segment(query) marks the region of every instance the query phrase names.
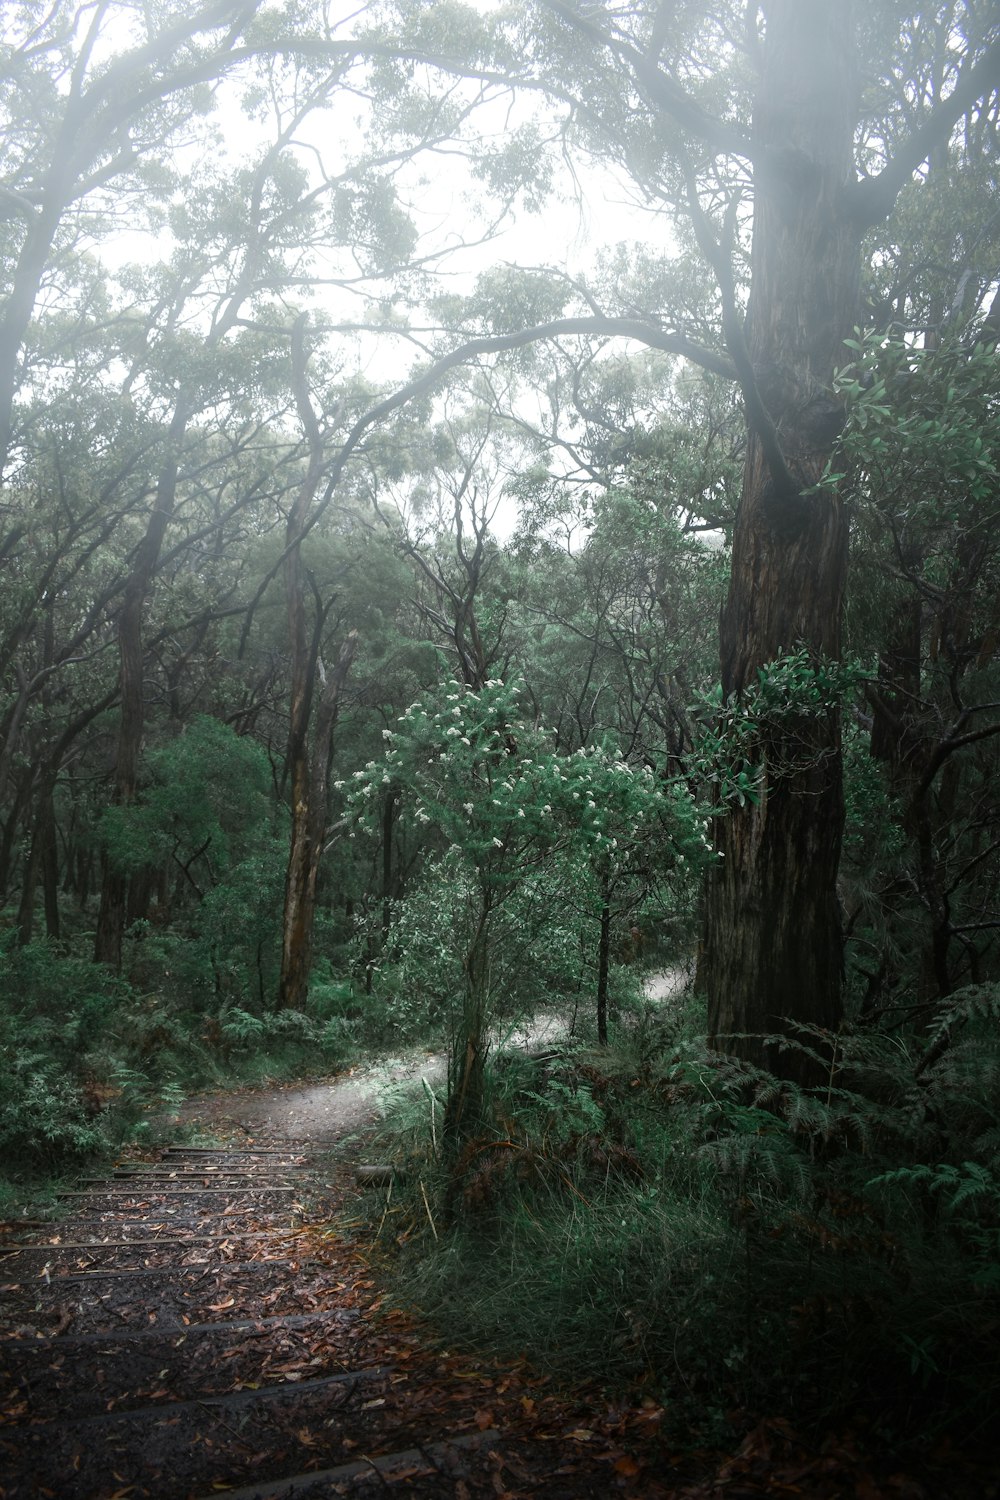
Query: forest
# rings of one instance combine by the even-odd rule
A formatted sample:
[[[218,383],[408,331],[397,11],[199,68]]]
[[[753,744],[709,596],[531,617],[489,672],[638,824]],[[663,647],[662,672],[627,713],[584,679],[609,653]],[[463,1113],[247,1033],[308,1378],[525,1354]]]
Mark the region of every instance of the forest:
[[[1000,1215],[1000,15],[992,0],[509,0],[10,0],[0,33],[0,1214],[155,1132],[155,1119],[197,1090],[335,1074],[361,1057],[421,1045],[447,1053],[447,1084],[393,1106],[381,1149],[408,1168],[415,1209],[391,1268],[400,1293],[448,1337],[654,1392],[684,1441],[712,1444],[769,1412],[811,1431],[862,1422],[892,1452],[983,1442],[997,1412]],[[555,1013],[567,1036],[541,1055],[503,1051],[515,1027]]]

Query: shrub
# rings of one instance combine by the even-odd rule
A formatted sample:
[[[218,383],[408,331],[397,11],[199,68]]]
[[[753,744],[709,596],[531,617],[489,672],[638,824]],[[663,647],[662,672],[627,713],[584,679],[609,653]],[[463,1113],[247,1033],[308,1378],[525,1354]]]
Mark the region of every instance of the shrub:
[[[687,1436],[714,1441],[726,1411],[781,1413],[801,1425],[874,1417],[900,1441],[937,1429],[958,1411],[966,1424],[994,1419],[1000,1396],[992,1343],[1000,1306],[1000,1140],[994,1082],[999,1046],[985,1024],[996,1000],[981,994],[956,998],[941,1026],[951,1026],[952,1045],[934,1056],[935,1036],[918,1044],[859,1035],[838,1038],[839,1067],[825,1090],[810,1092],[708,1051],[675,1014],[654,1054],[648,1031],[622,1032],[617,1052],[567,1048],[543,1061],[499,1058],[489,1074],[484,1125],[447,1166],[436,1152],[426,1100],[396,1110],[386,1149],[408,1167],[409,1200],[397,1190],[393,1211],[402,1251],[395,1260],[400,1292],[436,1321],[451,1344],[462,1339],[551,1366],[568,1377],[590,1367],[620,1386],[642,1384],[664,1404]],[[439,1239],[430,1233],[427,1191]]]

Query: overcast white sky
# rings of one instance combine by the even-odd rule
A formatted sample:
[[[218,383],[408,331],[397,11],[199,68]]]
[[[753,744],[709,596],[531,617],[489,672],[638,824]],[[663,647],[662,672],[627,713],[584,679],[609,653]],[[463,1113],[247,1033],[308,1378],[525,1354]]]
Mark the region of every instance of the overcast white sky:
[[[422,236],[418,254],[430,248],[452,248],[438,266],[443,289],[460,293],[471,291],[476,276],[500,263],[523,267],[549,266],[575,277],[586,275],[602,248],[626,241],[670,242],[666,218],[640,209],[630,199],[629,187],[610,172],[579,159],[572,170],[559,162],[552,192],[542,213],[513,209],[501,231],[486,244],[475,245],[482,232],[482,193],[461,155],[424,152],[402,170],[398,185]],[[240,104],[243,79],[224,82],[216,91],[218,110],[215,120],[222,142],[207,153],[195,143],[178,151],[178,163],[187,171],[229,167],[256,154],[273,139],[274,121],[249,118]],[[347,90],[340,90],[329,109],[316,111],[297,132],[296,157],[319,182],[318,161],[322,158],[328,172],[339,170],[361,144],[365,104]],[[380,337],[358,341],[354,352],[364,376],[376,383],[403,378],[416,352],[406,341]],[[146,236],[124,231],[98,251],[110,268],[169,255],[169,235]],[[511,102],[509,95],[477,111],[476,131],[501,139],[508,128],[526,117],[530,103]],[[317,287],[311,299],[315,308],[334,319],[354,319],[362,310],[355,296]],[[499,529],[509,531],[514,519],[498,517]],[[332,259],[345,259],[341,250]]]

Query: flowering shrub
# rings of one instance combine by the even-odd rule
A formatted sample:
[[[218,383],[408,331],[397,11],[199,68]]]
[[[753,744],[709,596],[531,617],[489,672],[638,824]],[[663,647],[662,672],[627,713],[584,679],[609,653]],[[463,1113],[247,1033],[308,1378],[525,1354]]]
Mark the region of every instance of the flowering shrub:
[[[443,848],[455,849],[485,883],[503,889],[555,850],[572,851],[586,860],[603,855],[616,866],[634,855],[640,844],[655,834],[668,858],[700,864],[711,857],[706,818],[682,781],[665,782],[650,766],[629,764],[613,749],[603,745],[560,756],[551,750],[546,732],[519,719],[515,685],[490,680],[479,692],[458,688],[424,695],[398,719],[399,729],[382,731],[387,742],[384,756],[335,786],[344,791],[356,828],[377,836],[381,792],[390,788],[402,795],[404,812]]]
[[[610,885],[641,869],[694,871],[711,859],[706,817],[683,782],[664,780],[651,766],[629,764],[608,744],[558,755],[544,729],[527,723],[519,715],[516,685],[492,680],[477,692],[452,685],[416,700],[385,734],[385,754],[336,786],[344,793],[353,832],[379,837],[384,796],[392,794],[413,829],[420,832],[427,852],[426,878],[408,896],[393,931],[395,952],[433,1004],[455,1003],[455,1049],[481,1053],[496,991],[551,946],[566,973],[568,950],[586,940],[583,929],[594,922]]]

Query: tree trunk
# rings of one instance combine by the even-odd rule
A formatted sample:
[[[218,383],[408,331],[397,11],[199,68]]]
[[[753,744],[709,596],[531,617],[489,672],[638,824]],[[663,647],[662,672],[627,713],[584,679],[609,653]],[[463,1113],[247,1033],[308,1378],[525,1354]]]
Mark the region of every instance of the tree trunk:
[[[456,1151],[482,1118],[485,1059],[487,1048],[486,1025],[489,984],[489,943],[493,904],[490,891],[484,888],[476,931],[464,960],[465,986],[462,1017],[453,1042],[449,1069],[448,1095],[443,1124],[444,1140]]]
[[[784,479],[765,455],[763,425],[751,422],[742,496],[734,537],[731,585],[721,624],[723,692],[739,695],[754,684],[759,667],[804,645],[813,658],[839,659],[847,556],[847,517],[837,494],[803,494],[819,479],[840,426],[830,382],[857,319],[861,228],[844,209],[846,189],[853,180],[852,149],[855,103],[850,5],[816,0],[774,0],[768,4],[760,89],[754,116],[756,171],[748,342],[754,382],[775,430],[788,472]],[[836,883],[844,816],[839,712],[765,725],[758,752],[765,773],[759,804],[735,808],[719,825],[720,864],[708,889],[706,967],[712,1044],[793,1077],[808,1078],[815,1071],[801,1053],[764,1046],[761,1035],[786,1030],[785,1017],[833,1029],[841,1019],[842,942]]]
[[[352,631],[342,645],[334,671],[324,683],[317,710],[311,753],[307,733],[309,713],[305,700],[311,705],[312,693],[301,684],[293,696],[293,722],[299,730],[291,747],[290,777],[292,806],[292,828],[285,889],[282,954],[278,1001],[280,1007],[301,1009],[306,1002],[311,964],[317,881],[327,822],[329,760],[341,691],[350,671],[357,645],[357,633]]]
[[[121,703],[115,774],[114,801],[122,806],[133,802],[136,793],[144,723],[143,686],[144,651],[142,637],[143,614],[161,552],[163,540],[173,514],[177,488],[180,446],[186,431],[191,406],[183,394],[178,398],[166,441],[166,456],[158,477],[156,493],[145,534],[136,551],[134,564],[127,582],[118,622],[119,672]],[[94,959],[120,970],[128,888],[127,877],[102,853],[102,887],[95,942]]]
[[[57,897],[58,872],[57,867],[56,830],[53,801],[54,775],[50,773],[44,776],[39,789],[29,854],[25,864],[17,922],[20,944],[31,942],[34,930],[35,899],[38,881],[42,879],[47,936],[55,938],[59,937],[59,917]]]
[[[606,868],[601,874],[601,891],[602,899],[598,956],[597,1000],[597,1028],[599,1045],[606,1046],[608,1042],[607,1022],[608,1018],[608,1000],[610,957],[611,911],[610,892],[610,875]]]
[[[144,724],[142,619],[160,558],[163,542],[175,510],[183,444],[194,409],[193,393],[182,385],[177,392],[173,414],[166,434],[164,456],[157,478],[156,494],[145,533],[136,551],[132,572],[127,581],[118,624],[121,706],[115,780],[115,800],[123,805],[133,801],[136,790]],[[102,856],[102,889],[95,944],[95,960],[120,968],[122,943],[127,916],[128,880]],[[218,309],[205,342],[206,349],[218,348],[234,326],[250,287],[251,270],[245,266],[224,306]]]
[[[393,834],[397,804],[397,793],[395,788],[389,787],[384,798],[382,818],[382,859],[381,904],[382,947],[383,951],[387,948],[391,929],[393,887],[392,883],[393,867]]]

